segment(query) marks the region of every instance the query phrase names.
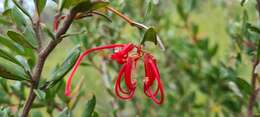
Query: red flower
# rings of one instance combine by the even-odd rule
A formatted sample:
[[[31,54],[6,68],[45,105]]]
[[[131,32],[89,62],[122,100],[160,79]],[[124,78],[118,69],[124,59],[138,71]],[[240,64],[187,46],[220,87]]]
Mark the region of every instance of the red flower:
[[[164,99],[164,95],[163,86],[160,80],[160,75],[158,69],[156,65],[156,61],[152,55],[148,53],[143,52],[141,46],[137,46],[131,43],[127,44],[115,44],[106,46],[102,46],[90,49],[84,52],[78,59],[66,83],[66,88],[65,92],[66,96],[69,96],[71,91],[70,92],[71,86],[71,81],[78,67],[85,56],[94,51],[106,49],[114,49],[119,47],[123,49],[111,55],[111,59],[115,60],[120,64],[122,64],[115,85],[115,90],[116,96],[122,99],[131,99],[134,95],[137,83],[137,81],[133,79],[132,80],[133,69],[136,68],[137,63],[139,59],[143,56],[144,56],[145,77],[144,82],[144,93],[156,103],[158,104],[162,104]],[[124,81],[126,88],[122,88],[121,83],[121,81]],[[157,88],[154,92],[151,87],[154,85],[158,86],[157,87]],[[158,99],[157,95],[160,94]]]
[[[131,43],[128,44],[122,48],[123,49],[118,52],[116,52],[116,53],[111,55],[111,59],[115,60],[120,64],[121,64],[125,63],[128,56],[128,53],[133,50],[135,46]]]
[[[164,91],[163,86],[160,79],[160,75],[158,69],[156,65],[156,61],[153,56],[147,53],[145,53],[144,56],[144,63],[145,71],[144,88],[144,93],[149,97],[156,103],[158,104],[162,104],[164,100]],[[155,83],[155,81],[157,82],[157,86],[156,91],[153,92],[151,88]],[[159,92],[160,94],[160,99],[157,99],[156,97]]]
[[[132,98],[135,92],[136,86],[136,80],[132,80],[132,74],[133,62],[134,64],[133,58],[129,57],[129,59],[128,57],[126,63],[124,63],[119,72],[118,79],[116,80],[115,87],[115,91],[117,96],[122,99],[128,99]],[[122,77],[124,74],[124,78],[127,90],[123,89],[122,90],[121,83]]]

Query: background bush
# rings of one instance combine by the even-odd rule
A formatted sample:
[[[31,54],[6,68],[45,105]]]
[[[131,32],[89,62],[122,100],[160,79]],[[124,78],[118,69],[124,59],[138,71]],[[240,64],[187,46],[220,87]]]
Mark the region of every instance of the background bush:
[[[155,104],[142,93],[142,80],[138,81],[137,93],[131,101],[122,101],[115,97],[113,88],[119,66],[109,60],[106,52],[88,56],[77,73],[74,84],[75,93],[69,98],[64,95],[65,79],[80,52],[92,47],[114,43],[138,43],[143,39],[144,31],[132,26],[113,14],[103,9],[99,10],[107,17],[96,16],[75,20],[67,32],[67,36],[54,50],[47,59],[37,87],[32,91],[37,95],[32,107],[30,116],[85,116],[89,113],[93,116],[160,116],[165,117],[171,116],[184,117],[188,116],[209,117],[213,116],[226,117],[238,117],[251,116],[250,111],[256,116],[260,115],[259,103],[257,95],[259,88],[259,72],[260,66],[258,66],[260,54],[259,47],[260,43],[259,38],[260,31],[259,26],[259,19],[256,0],[241,1],[235,0],[132,0],[110,0],[109,4],[134,20],[149,26],[153,26],[164,43],[166,50],[162,51],[159,47],[150,42],[146,42],[146,46],[154,53],[157,58],[162,80],[165,87],[165,101],[163,105],[159,106]],[[15,6],[14,0],[0,0],[1,5],[0,30],[0,107],[0,116],[17,116],[21,114],[29,94],[29,90],[31,85],[30,78],[27,73],[32,72],[38,59],[37,54],[37,37],[34,27],[30,20],[37,21],[37,12],[40,16],[40,36],[43,40],[43,45],[52,40],[55,34],[52,28],[53,19],[59,6],[55,3],[63,1],[47,0],[40,0],[36,10],[32,0],[27,1],[19,0]],[[66,16],[73,5],[77,5],[77,0],[68,0],[62,12]],[[137,79],[142,79],[143,74],[140,69],[135,75]],[[19,6],[25,9],[24,12]],[[111,23],[106,17],[112,21]]]

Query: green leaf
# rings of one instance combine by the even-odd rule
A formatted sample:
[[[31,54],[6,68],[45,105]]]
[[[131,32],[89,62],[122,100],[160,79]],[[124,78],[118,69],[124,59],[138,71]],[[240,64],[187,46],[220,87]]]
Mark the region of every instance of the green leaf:
[[[242,35],[246,37],[247,39],[248,35],[248,23],[247,25],[248,20],[249,20],[247,11],[245,9],[243,12],[243,16],[242,20],[243,18],[242,23],[242,28],[241,32],[242,30]]]
[[[4,0],[4,10],[8,9],[9,7],[9,0]]]
[[[23,54],[24,53],[24,49],[19,45],[17,45],[14,41],[9,39],[5,37],[0,35],[0,44],[7,47],[8,48],[14,52],[18,53],[19,54]]]
[[[66,82],[63,80],[62,80],[55,86],[59,86],[59,89],[57,93],[56,91],[56,93],[60,100],[64,103],[69,103],[70,101],[70,97],[65,96],[65,95],[64,91],[66,86]]]
[[[24,17],[24,15],[19,11],[20,10],[16,8],[18,7],[16,7],[12,9],[11,12],[11,17],[12,19],[20,29],[20,27],[25,27],[27,25],[26,20]]]
[[[211,48],[209,48],[208,53],[209,53],[209,57],[213,57],[215,54],[216,56],[216,54],[218,50],[218,45],[215,45]]]
[[[7,34],[10,38],[19,44],[26,48],[36,48],[35,45],[31,45],[30,42],[27,41],[23,35],[17,32],[13,31],[8,31]]]
[[[67,108],[66,108],[57,116],[60,117],[72,117],[71,111]]]
[[[157,36],[156,32],[154,28],[150,28],[145,32],[144,37],[141,42],[141,44],[143,44],[144,45],[146,41],[149,41],[154,42],[155,45],[157,45]]]
[[[257,27],[249,23],[246,24],[248,29],[259,34],[260,34],[260,29]]]
[[[9,52],[5,50],[2,48],[0,48],[0,57],[1,57],[8,60],[13,62],[14,63],[19,64],[17,65],[21,65],[16,59],[14,56],[15,55],[13,55]]]
[[[34,92],[40,100],[44,100],[46,96],[46,93],[43,91],[39,89],[34,89]]]
[[[146,11],[144,17],[144,21],[145,21],[147,17],[148,19],[148,17],[151,13],[152,8],[153,4],[152,0],[149,0],[147,4]]]
[[[82,115],[82,117],[91,117],[94,111],[96,103],[96,99],[94,94],[92,97],[92,99],[90,99],[87,103],[84,111]]]
[[[239,88],[240,90],[243,94],[244,95],[250,95],[251,94],[251,90],[252,88],[250,84],[248,82],[241,78],[237,78],[236,77],[235,82]]]
[[[79,37],[83,46],[85,47],[83,48],[88,48],[88,44],[89,44],[87,35],[85,34]]]
[[[62,64],[55,68],[54,72],[51,74],[50,81],[49,80],[50,84],[49,87],[53,87],[56,84],[71,70],[80,54],[80,48],[79,46],[77,47],[76,48],[72,50],[68,56]]]
[[[10,15],[12,10],[10,7],[9,9],[7,9],[2,12],[2,16],[9,17],[7,16],[12,16]]]
[[[52,40],[56,39],[55,38],[55,37],[52,31],[44,24],[41,26],[43,27],[43,31],[50,37],[51,37]]]
[[[95,10],[106,7],[109,3],[107,2],[100,1],[96,2],[85,1],[78,3],[74,8],[73,6],[72,11],[77,12],[88,12],[94,10]]]
[[[15,57],[10,53],[6,51],[1,48],[0,49],[0,57],[1,57],[10,61],[20,66],[22,66],[19,61],[17,61]]]
[[[17,81],[15,83],[14,81],[11,85],[12,92],[22,100],[25,100],[26,99],[25,94],[25,89],[23,84],[21,83],[23,82]]]
[[[23,69],[29,73],[31,72],[31,70],[27,60],[23,57],[19,55],[18,55],[15,57],[18,62],[19,60],[19,64],[23,66],[21,67],[25,68]]]
[[[26,78],[28,78],[28,76],[23,69],[24,68],[22,68],[19,66],[15,64],[10,61],[7,60],[0,57],[0,76],[7,79],[16,80],[30,80]]]
[[[194,36],[198,36],[197,35],[199,31],[199,26],[195,24],[192,24],[192,32]]]
[[[0,109],[0,116],[3,117],[9,117],[9,115],[10,109],[8,108],[3,108],[5,109]]]
[[[99,114],[95,111],[94,113],[93,111],[92,117],[99,117]]]
[[[40,111],[36,111],[32,110],[32,117],[43,117],[42,113]]]
[[[37,11],[39,15],[40,15],[44,8],[46,4],[47,0],[35,0],[37,7]]]
[[[7,93],[9,93],[9,85],[7,84],[7,80],[6,80],[2,78],[0,78],[0,83],[4,92]],[[1,97],[1,96],[0,95],[0,97]]]
[[[61,11],[65,8],[69,8],[74,5],[80,2],[81,1],[83,0],[59,0],[59,11]]]
[[[260,60],[260,40],[258,40],[257,43],[257,60]]]
[[[36,49],[38,45],[35,33],[32,28],[31,26],[27,26],[23,32],[23,34],[26,38],[25,39],[31,44],[29,45],[33,45]]]
[[[185,21],[187,21],[188,17],[188,13],[186,13],[184,9],[183,4],[182,2],[178,2],[177,5],[177,11],[181,18]]]
[[[0,24],[9,26],[12,25],[12,22],[11,22],[4,18],[0,17]]]
[[[33,22],[32,18],[29,13],[30,12],[26,12],[28,11],[24,9],[16,0],[12,0],[15,5],[27,16],[28,16],[31,21],[32,22]]]
[[[244,4],[249,0],[241,0],[240,5],[243,6],[244,6]]]

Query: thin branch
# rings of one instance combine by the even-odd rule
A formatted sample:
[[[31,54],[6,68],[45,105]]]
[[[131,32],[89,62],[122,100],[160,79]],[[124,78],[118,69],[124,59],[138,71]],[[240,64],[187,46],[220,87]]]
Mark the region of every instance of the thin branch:
[[[21,117],[27,117],[31,108],[33,102],[36,96],[36,95],[33,90],[38,88],[39,83],[42,71],[43,68],[45,63],[46,59],[48,56],[58,44],[58,43],[62,41],[62,40],[61,36],[66,33],[72,23],[73,20],[76,14],[76,12],[72,11],[70,11],[65,20],[62,28],[59,29],[55,36],[55,40],[51,40],[48,44],[43,50],[39,51],[37,60],[36,64],[34,68],[32,77],[33,81],[31,87],[30,86],[30,91],[28,99],[26,101]]]
[[[148,27],[140,23],[134,21],[128,17],[117,10],[112,7],[107,6],[106,9],[112,12],[123,19],[128,23],[133,26],[138,27],[136,28],[148,29]]]
[[[257,66],[259,63],[259,59],[258,55],[256,55],[256,59],[253,65],[252,76],[251,82],[252,88],[252,92],[249,98],[247,110],[247,116],[249,117],[253,117],[253,109],[256,99],[257,96],[260,90],[260,88],[258,87],[256,87],[257,73],[255,73],[255,70]],[[259,15],[260,17],[260,0],[256,0],[257,3],[256,8]],[[259,45],[257,49],[257,54],[260,53],[258,52],[260,48],[259,49]]]

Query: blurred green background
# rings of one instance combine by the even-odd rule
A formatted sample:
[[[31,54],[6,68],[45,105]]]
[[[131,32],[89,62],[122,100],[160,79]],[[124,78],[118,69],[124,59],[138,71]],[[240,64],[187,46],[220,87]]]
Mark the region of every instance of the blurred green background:
[[[140,62],[139,70],[133,75],[138,81],[138,85],[134,98],[130,101],[122,101],[115,97],[113,88],[119,67],[116,63],[108,59],[109,51],[93,54],[83,62],[84,63],[77,72],[73,82],[73,89],[83,82],[78,94],[79,97],[75,107],[71,111],[75,117],[80,116],[83,111],[87,101],[91,99],[94,94],[96,98],[96,103],[95,112],[102,117],[112,116],[127,117],[137,116],[142,117],[148,116],[155,117],[242,117],[246,116],[249,97],[251,93],[251,77],[253,60],[255,53],[256,40],[259,39],[259,35],[251,31],[246,30],[246,35],[243,31],[244,21],[255,25],[259,24],[256,7],[256,2],[253,0],[248,0],[242,7],[239,0],[139,0],[110,0],[110,5],[136,21],[155,28],[158,34],[164,43],[166,50],[162,51],[159,47],[150,42],[146,42],[146,49],[152,53],[158,61],[158,65],[163,83],[165,88],[165,103],[159,106],[153,103],[143,92],[142,80],[144,75],[144,71]],[[114,43],[129,43],[127,42],[140,43],[145,32],[131,26],[118,17],[113,14],[102,11],[113,21],[109,23],[106,19],[97,16],[76,20],[67,33],[84,32],[77,35],[65,38],[48,58],[43,71],[43,81],[48,79],[56,64],[63,62],[68,54],[75,46],[80,45],[82,51],[92,47]],[[43,12],[42,20],[50,29],[55,13],[56,5],[54,1],[48,0],[48,3]],[[43,107],[32,109],[32,116],[49,116],[46,111],[48,108],[48,104]],[[54,101],[60,104],[62,110],[69,105],[59,96],[63,96],[64,88],[59,89],[60,95],[55,97]],[[260,115],[259,102],[257,98],[254,108],[254,116]],[[0,31],[2,35],[6,34],[6,27],[10,28],[16,28],[13,26],[1,24]],[[53,109],[52,115],[57,117],[60,113],[60,109]],[[30,8],[30,2],[24,1],[23,5]],[[19,103],[15,97],[11,96],[12,102]],[[8,81],[9,86],[19,81]],[[101,68],[107,67],[104,74]],[[0,104],[4,108],[9,104]],[[247,42],[253,45],[248,47]],[[3,1],[0,1],[0,5],[3,5]],[[63,82],[69,76],[65,76]],[[38,98],[35,102],[41,102]],[[45,34],[47,41],[49,37]],[[13,7],[12,2],[9,7]]]

